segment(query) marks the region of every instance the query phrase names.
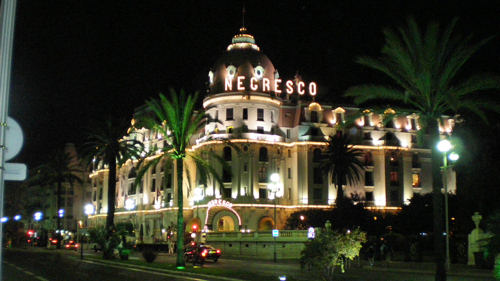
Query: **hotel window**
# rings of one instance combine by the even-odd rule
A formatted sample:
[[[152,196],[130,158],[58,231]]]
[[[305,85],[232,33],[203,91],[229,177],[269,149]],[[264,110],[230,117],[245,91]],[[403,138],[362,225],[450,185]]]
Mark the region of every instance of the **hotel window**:
[[[396,171],[391,171],[390,174],[390,182],[391,186],[397,186],[399,185],[399,181],[398,172]]]
[[[134,183],[130,183],[129,186],[128,195],[132,195],[136,194],[136,187],[132,184]]]
[[[257,121],[264,121],[264,109],[257,109]]]
[[[226,120],[228,121],[233,120],[233,108],[227,108],[226,111]]]
[[[391,202],[395,202],[399,201],[399,192],[397,190],[394,190],[390,191],[390,200]]]
[[[246,163],[245,162],[243,168],[244,172],[247,172],[248,170],[248,164]]]
[[[242,118],[243,120],[247,120],[248,118],[248,110],[247,108],[243,108],[243,114]]]
[[[288,168],[288,179],[291,179],[291,168]]]
[[[268,153],[267,148],[263,147],[262,146],[259,150],[259,161],[263,162],[267,162],[268,160]]]
[[[218,110],[216,110],[215,113],[215,120],[218,120]]]
[[[139,193],[142,194],[143,192],[143,183],[142,181],[139,185]]]
[[[314,188],[313,191],[313,199],[317,200],[321,200],[322,198],[322,189],[320,188]]]
[[[172,199],[172,193],[168,192],[170,193],[167,193],[167,197],[166,201],[169,203]]]
[[[320,162],[322,157],[321,158],[322,154],[321,156],[321,150],[319,148],[315,148],[317,149],[314,149],[313,154],[313,162]]]
[[[369,140],[373,139],[371,137],[371,133],[369,132],[365,132],[363,135],[363,139],[365,140]]]
[[[322,168],[317,167],[313,169],[313,183],[316,184],[322,184],[323,182],[322,174],[321,169]]]
[[[412,187],[416,188],[421,187],[421,181],[420,174],[418,173],[413,173],[412,176]]]
[[[232,174],[230,170],[228,169],[223,169],[222,177],[222,181],[226,183],[232,181]]]
[[[268,168],[261,166],[263,167],[259,167],[258,172],[258,176],[259,182],[263,183],[268,182],[267,169]]]
[[[399,164],[398,157],[396,153],[391,153],[390,157],[389,161],[390,159],[390,165],[394,167],[397,167]]]
[[[365,174],[365,186],[374,186],[373,173],[372,171],[366,171]]]
[[[271,117],[271,123],[274,123],[274,116],[273,111],[270,111]]]
[[[335,113],[336,123],[337,124],[338,124],[342,123],[343,119],[342,121],[342,113]]]
[[[257,133],[263,134],[264,132],[264,127],[262,126],[258,126],[257,129]]]
[[[288,138],[289,139],[291,134],[291,130],[290,129],[286,129],[286,138]]]
[[[417,123],[415,118],[411,118],[410,120],[411,130],[416,130],[417,128]]]
[[[288,200],[291,200],[291,195],[292,191],[291,188],[288,188],[288,192],[287,196]]]
[[[289,149],[287,153],[288,153],[288,158],[291,158],[291,150]]]
[[[364,115],[363,118],[364,122],[364,126],[371,126],[370,117],[369,115]]]
[[[412,168],[420,168],[420,163],[418,154],[414,153],[412,156]]]
[[[231,147],[227,146],[225,148],[224,146],[223,153],[223,159],[226,161],[232,161],[232,152]]]
[[[264,188],[259,188],[259,199],[266,199],[267,197],[267,190]]]
[[[95,190],[93,193],[93,201],[96,201],[96,197],[97,193]]]
[[[365,201],[371,201],[375,200],[373,198],[373,192],[366,192],[365,195]]]
[[[364,165],[367,166],[373,166],[373,160],[372,153],[370,152],[365,152],[364,157]]]
[[[318,122],[318,112],[316,111],[310,111],[310,118],[311,120],[309,121],[316,123]]]
[[[231,198],[232,193],[232,189],[230,188],[223,188],[223,197],[226,198]]]
[[[151,188],[151,192],[155,192],[156,190],[156,179],[154,178],[152,179]]]

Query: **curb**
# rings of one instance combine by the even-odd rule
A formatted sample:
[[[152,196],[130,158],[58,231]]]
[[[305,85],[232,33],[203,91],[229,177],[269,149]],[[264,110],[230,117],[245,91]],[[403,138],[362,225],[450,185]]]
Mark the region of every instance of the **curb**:
[[[96,263],[107,264],[123,267],[140,269],[159,272],[162,273],[178,274],[181,273],[190,277],[207,278],[212,279],[217,278],[218,280],[231,281],[245,281],[242,279],[238,279],[227,277],[215,275],[210,275],[199,273],[192,273],[192,272],[172,270],[159,268],[145,266],[130,264],[125,264],[118,262],[100,260],[91,258],[88,258],[81,261],[84,262],[92,262]]]
[[[369,271],[374,271],[385,272],[383,271],[392,272],[410,273],[419,274],[427,274],[432,275],[435,273],[434,271],[426,270],[404,269],[400,268],[381,268],[377,267],[363,266],[362,269]],[[491,274],[485,273],[476,273],[466,272],[462,273],[452,272],[448,272],[446,276],[467,277],[493,278],[494,277],[492,273]]]

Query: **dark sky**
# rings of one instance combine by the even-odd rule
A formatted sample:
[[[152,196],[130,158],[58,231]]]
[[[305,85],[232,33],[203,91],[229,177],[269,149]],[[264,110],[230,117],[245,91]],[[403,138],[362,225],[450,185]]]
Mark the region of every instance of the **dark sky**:
[[[242,1],[53,1],[18,0],[16,23],[11,97],[9,114],[20,122],[25,134],[25,147],[16,162],[25,162],[32,166],[45,159],[47,153],[67,142],[81,143],[85,129],[92,127],[92,123],[111,115],[130,119],[134,108],[143,104],[146,99],[167,91],[169,87],[204,91],[210,68],[229,43],[241,24]],[[442,1],[247,1],[245,25],[285,79],[291,78],[298,70],[306,81],[317,81],[323,98],[331,102],[346,103],[341,97],[344,90],[351,85],[376,81],[381,78],[372,71],[357,65],[352,61],[358,55],[377,55],[383,43],[382,28],[403,25],[408,15],[413,15],[422,25],[432,19],[448,24],[455,15],[461,18],[456,31],[466,34],[474,33],[475,39],[497,34],[500,30],[500,1],[457,1],[449,3]],[[496,37],[476,55],[466,67],[473,72],[487,71],[500,73],[500,38]]]

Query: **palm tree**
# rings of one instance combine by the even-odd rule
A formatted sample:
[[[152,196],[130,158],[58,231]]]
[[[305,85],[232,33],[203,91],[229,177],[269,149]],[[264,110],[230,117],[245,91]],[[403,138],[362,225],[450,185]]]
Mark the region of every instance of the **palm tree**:
[[[85,155],[89,158],[102,163],[109,168],[108,181],[108,198],[107,207],[106,228],[108,235],[108,240],[114,229],[114,222],[116,183],[117,166],[119,167],[125,163],[128,159],[138,159],[142,151],[142,143],[134,139],[130,139],[124,138],[129,127],[128,122],[108,119],[102,123],[98,122],[91,132],[88,133],[83,149]]]
[[[328,143],[327,151],[323,153],[322,166],[323,170],[329,175],[329,182],[333,182],[337,190],[336,205],[340,206],[344,200],[343,183],[354,183],[359,181],[361,172],[364,170],[364,165],[360,159],[363,153],[361,150],[355,148],[350,144],[348,136],[343,134],[340,132],[329,138]]]
[[[432,147],[433,169],[433,184],[434,224],[436,260],[436,280],[446,280],[446,274],[444,270],[443,243],[443,237],[438,234],[443,232],[443,209],[440,195],[441,183],[440,167],[441,156],[436,147],[439,137],[439,125],[444,115],[455,116],[466,111],[474,113],[486,121],[485,110],[500,111],[498,105],[484,98],[484,94],[491,90],[500,90],[500,76],[489,74],[473,75],[459,81],[458,76],[469,58],[481,47],[489,41],[491,37],[472,43],[471,36],[463,37],[453,32],[458,19],[454,19],[443,31],[438,23],[429,23],[425,33],[421,32],[417,23],[413,18],[408,18],[407,28],[389,29],[384,29],[385,43],[378,58],[364,57],[357,58],[356,62],[379,71],[391,78],[395,85],[389,86],[368,84],[349,88],[346,92],[346,96],[353,97],[357,105],[369,101],[384,100],[392,101],[409,108],[408,112],[415,112],[419,117],[421,131],[430,136],[430,143],[426,144]]]
[[[139,171],[136,181],[140,179],[149,168],[155,166],[162,161],[171,161],[175,162],[177,177],[177,205],[178,209],[177,222],[177,258],[176,262],[177,266],[185,266],[183,255],[184,251],[184,233],[183,200],[183,184],[184,160],[188,158],[194,162],[202,182],[206,182],[208,177],[212,176],[222,185],[222,180],[214,168],[210,163],[194,153],[187,150],[191,139],[198,132],[203,129],[210,116],[204,113],[195,112],[195,107],[198,97],[198,93],[186,96],[183,90],[178,94],[171,88],[169,99],[162,94],[159,95],[159,100],[153,99],[146,101],[147,108],[138,114],[138,125],[143,126],[153,131],[162,134],[167,143],[162,147],[158,157],[144,163]],[[211,157],[220,160],[220,157],[212,153]],[[156,152],[158,148],[150,149]]]
[[[51,186],[56,184],[56,222],[57,230],[61,230],[61,215],[58,213],[61,208],[61,191],[63,183],[69,183],[71,187],[74,182],[81,183],[82,179],[76,175],[82,172],[78,165],[69,154],[61,150],[58,150],[51,154],[50,160],[46,163],[39,166],[35,169],[36,174],[29,180],[30,184],[45,185]],[[61,239],[58,239],[57,249],[61,247]]]

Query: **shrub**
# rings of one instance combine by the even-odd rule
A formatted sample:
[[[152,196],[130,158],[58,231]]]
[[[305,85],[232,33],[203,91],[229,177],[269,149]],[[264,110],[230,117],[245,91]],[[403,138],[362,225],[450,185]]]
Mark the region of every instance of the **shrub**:
[[[145,248],[142,254],[147,263],[151,263],[156,259],[157,255],[153,250],[149,248]]]

